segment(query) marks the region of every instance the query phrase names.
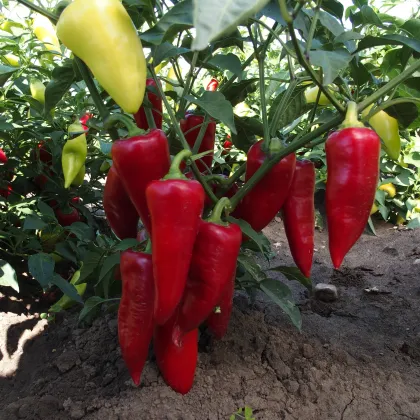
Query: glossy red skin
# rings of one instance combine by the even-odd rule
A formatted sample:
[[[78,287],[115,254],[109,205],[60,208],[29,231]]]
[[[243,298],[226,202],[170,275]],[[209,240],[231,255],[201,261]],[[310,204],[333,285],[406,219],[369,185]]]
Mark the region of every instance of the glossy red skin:
[[[91,113],[87,113],[79,119],[79,121],[81,124],[85,132],[89,130],[89,128],[86,124],[88,120],[92,118],[95,115]]]
[[[80,204],[80,197],[76,197],[78,196],[74,197],[70,199],[70,203],[73,204],[77,205]]]
[[[281,209],[287,197],[292,181],[296,163],[296,159],[295,154],[290,154],[278,162],[252,190],[245,197],[234,212],[232,216],[246,220],[256,232],[260,231],[270,223]],[[246,173],[246,180],[247,182],[259,168],[266,159],[266,154],[261,150],[262,141],[258,141],[248,150]]]
[[[4,164],[7,163],[8,159],[4,151],[0,148],[0,163]]]
[[[106,217],[109,225],[118,238],[122,239],[131,238],[135,238],[137,234],[137,228],[139,220],[139,216],[136,209],[127,194],[121,180],[118,175],[114,166],[111,166],[108,173],[104,189],[103,198],[103,205]]]
[[[330,254],[334,267],[338,269],[347,253],[361,236],[368,221],[376,191],[379,172],[380,140],[376,133],[368,128],[359,127],[355,128],[346,128],[332,133],[328,138],[325,145],[327,161],[326,206]]]
[[[207,86],[206,89],[208,91],[216,91],[219,85],[219,82],[215,79],[211,79],[211,80]]]
[[[4,197],[6,199],[10,196],[13,190],[12,186],[8,184],[7,189],[0,189],[0,196]]]
[[[197,166],[200,172],[206,172],[211,166],[213,160],[216,129],[216,124],[214,121],[210,121],[208,125],[199,149],[198,154],[210,150],[212,152],[196,161]],[[183,133],[189,132],[184,136],[192,149],[200,131],[201,127],[193,128],[200,125],[204,122],[204,116],[187,113],[184,119],[180,121],[180,127]],[[185,164],[181,165],[181,170],[185,169]]]
[[[299,269],[306,277],[310,277],[314,250],[315,210],[314,204],[315,182],[315,169],[313,163],[308,160],[297,160],[292,183],[286,200],[283,207],[283,221],[291,252],[294,260]]]
[[[146,188],[151,181],[160,179],[168,173],[170,165],[170,159],[168,143],[165,133],[161,130],[155,129],[144,135],[132,137],[126,140],[119,140],[115,142],[112,147],[112,156],[115,167],[128,195],[136,209],[144,225],[149,233],[151,228],[150,217],[145,195]]]
[[[188,393],[193,385],[198,355],[198,329],[194,329],[183,336],[177,323],[177,311],[166,324],[155,328],[154,343],[154,349],[156,357],[156,362],[165,381],[173,390],[184,395]]]
[[[77,209],[73,208],[71,212],[67,214],[63,212],[60,208],[56,209],[55,210],[55,215],[60,225],[64,227],[69,226],[76,222],[78,222],[81,220],[80,215]]]
[[[207,319],[206,323],[208,328],[212,332],[216,339],[222,339],[227,332],[232,310],[233,306],[233,302],[235,279],[235,273],[226,286],[223,292],[220,300],[217,305],[220,309],[220,312],[212,312]]]
[[[121,253],[120,267],[122,282],[122,294],[118,314],[118,335],[122,356],[129,371],[135,385],[139,386],[142,371],[148,356],[149,346],[153,336],[154,327],[153,316],[154,287],[152,255],[128,250]]]
[[[147,91],[147,96],[149,100],[152,105],[152,112],[155,123],[157,129],[162,129],[162,122],[163,118],[162,113],[162,100],[159,96],[152,92]],[[134,116],[136,123],[138,127],[144,130],[148,130],[149,128],[144,108],[144,106],[141,106],[137,113]],[[153,78],[146,79],[146,86],[152,86],[156,87],[156,84]]]
[[[39,153],[39,157],[40,161],[47,164],[51,164],[52,162],[52,156],[50,152],[48,150],[45,145],[45,142],[41,141],[38,145]]]
[[[242,232],[238,225],[232,224],[225,226],[210,222],[201,221],[194,247],[188,278],[182,302],[180,308],[179,323],[181,330],[187,332],[199,327],[211,313],[222,297],[222,293],[230,282],[236,270],[236,264],[242,240]]]
[[[155,283],[155,322],[159,325],[163,325],[173,314],[183,295],[193,251],[194,244],[197,234],[204,203],[204,191],[200,183],[193,180],[172,179],[168,180],[152,181],[146,189],[146,197],[151,216],[152,234],[152,249]]]

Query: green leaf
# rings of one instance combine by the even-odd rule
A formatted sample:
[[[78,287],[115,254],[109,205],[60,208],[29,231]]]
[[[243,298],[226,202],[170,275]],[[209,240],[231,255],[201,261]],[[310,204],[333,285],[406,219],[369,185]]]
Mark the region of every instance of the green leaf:
[[[193,0],[193,22],[196,32],[196,36],[192,45],[192,49],[200,51],[206,48],[209,43],[223,35],[233,31],[236,27],[240,23],[263,8],[268,2],[268,0],[215,0],[209,1]]]
[[[264,248],[266,247],[265,238],[263,234],[261,237],[261,234],[256,232],[246,221],[241,219],[237,219],[231,216],[228,216],[227,219],[229,222],[237,224],[241,229],[242,232],[257,245],[260,251],[260,252],[264,254],[265,252]]]
[[[341,23],[337,21],[337,19],[328,13],[324,12],[325,11],[320,11],[319,14],[319,20],[322,25],[326,28],[335,36],[337,36],[344,32],[344,28],[342,24]],[[303,9],[304,13],[312,18],[314,17],[314,11],[310,9]]]
[[[228,70],[238,76],[241,76],[243,71],[242,72],[241,62],[236,54],[229,53],[227,54],[219,54],[214,56],[209,62],[214,65],[223,70]]]
[[[370,24],[374,25],[378,27],[387,28],[383,24],[381,20],[372,8],[366,4],[361,7],[359,12],[350,15],[350,19],[355,26],[366,25]]]
[[[261,122],[258,118],[254,117],[237,117],[235,114],[235,125],[237,128],[237,134],[232,134],[232,141],[236,148],[245,152],[247,152],[249,149],[257,140],[256,136],[263,137],[263,126]]]
[[[170,43],[169,42],[165,42],[160,45],[155,49],[153,59],[153,64],[156,66],[160,64],[163,61],[169,58],[175,57],[179,55],[181,55],[190,51],[189,49],[185,48],[182,47],[178,48]]]
[[[54,210],[48,205],[42,201],[40,200],[39,200],[37,205],[39,210],[42,214],[43,215],[54,220],[56,220],[55,213],[54,215]]]
[[[342,19],[344,11],[344,6],[339,1],[335,0],[324,0],[321,4],[321,8],[325,10],[327,12],[338,18],[340,20]]]
[[[266,293],[289,317],[293,324],[301,331],[302,322],[301,315],[299,309],[293,301],[292,295],[290,289],[285,285],[279,281],[271,278],[263,280],[260,284],[260,289]]]
[[[344,43],[350,40],[359,40],[364,38],[365,37],[361,34],[357,32],[351,31],[345,31],[347,32],[343,32],[337,36],[336,37],[333,42],[335,43],[333,44]]]
[[[234,108],[238,104],[244,101],[249,94],[255,92],[257,89],[256,84],[258,80],[256,78],[243,80],[240,82],[234,83],[226,90],[222,90],[225,97],[232,105]]]
[[[359,62],[355,56],[351,61],[350,66],[350,72],[352,77],[357,85],[357,86],[361,86],[366,83],[372,80],[372,76],[369,72],[364,64],[360,61]]]
[[[101,139],[100,138],[99,143],[101,152],[109,157],[111,157],[112,142],[108,142]]]
[[[23,230],[38,230],[42,229],[47,225],[38,215],[34,214],[28,214],[25,219]]]
[[[238,263],[242,265],[246,272],[248,272],[252,278],[256,283],[258,283],[266,279],[266,276],[259,265],[257,264],[253,258],[247,255],[241,253],[238,257]]]
[[[324,73],[323,84],[326,85],[331,84],[341,71],[347,67],[352,58],[352,56],[347,50],[343,49],[338,49],[333,51],[322,51],[324,50],[310,51],[309,54],[310,60],[313,65],[318,66],[322,68]]]
[[[128,239],[124,239],[117,244],[113,249],[116,251],[124,251],[128,249],[136,246],[140,244],[139,243],[137,240],[138,239],[130,238],[126,238]]]
[[[68,242],[60,242],[55,245],[55,251],[64,258],[77,264],[78,262],[77,256],[73,249],[71,247]]]
[[[29,257],[28,262],[28,268],[31,275],[40,283],[41,287],[45,288],[52,282],[54,273],[55,263],[53,259],[50,255],[43,253],[38,253]]]
[[[94,240],[95,236],[94,232],[92,227],[82,222],[75,222],[70,226],[66,227],[65,229],[75,234],[78,239],[81,240]]]
[[[409,127],[412,122],[416,120],[419,114],[418,107],[414,103],[410,102],[407,102],[394,105],[385,109],[385,112],[397,119],[400,124],[405,128]]]
[[[371,215],[368,220],[368,225],[373,234],[373,235],[377,236],[376,233],[372,219]]]
[[[56,285],[64,294],[65,295],[69,297],[73,300],[79,303],[83,304],[83,301],[81,297],[78,293],[76,289],[73,284],[70,283],[59,275],[55,273],[54,274],[51,283]]]
[[[12,75],[12,74],[18,70],[18,68],[14,67],[7,66],[3,65],[0,65],[0,87],[2,87],[6,82]]]
[[[81,269],[81,274],[79,279],[78,284],[82,283],[92,274],[93,274],[98,267],[102,259],[102,255],[98,249],[98,252],[92,251],[87,252],[87,253],[83,261],[83,265]]]
[[[75,80],[75,75],[72,60],[67,60],[64,66],[55,68],[52,73],[52,78],[46,87],[45,94],[45,99],[44,112],[49,113],[58,103],[62,98],[64,94],[68,91],[72,84]]]
[[[109,271],[111,271],[115,266],[120,264],[120,252],[119,252],[112,254],[105,258],[103,262],[99,276],[99,281],[101,281]]]
[[[396,34],[390,34],[377,37],[371,36],[367,36],[359,42],[357,52],[365,49],[383,45],[403,45],[408,47],[420,53],[420,41],[400,35]]]
[[[233,108],[229,101],[228,102],[221,92],[215,92],[205,91],[200,98],[196,98],[190,95],[185,95],[185,99],[199,106],[205,110],[210,116],[222,122],[229,127],[229,128],[235,135],[236,129],[234,121]]]
[[[279,266],[271,268],[268,268],[267,271],[274,271],[279,272],[285,276],[288,280],[294,280],[298,282],[308,289],[308,290],[312,290],[312,284],[311,279],[304,276],[297,267]]]
[[[411,19],[407,21],[401,26],[401,29],[405,30],[407,32],[411,35],[412,35],[414,39],[420,39],[420,19]]]
[[[98,296],[92,296],[84,302],[84,306],[82,310],[79,315],[79,322],[83,321],[87,316],[91,314],[91,312],[98,308],[98,304],[99,306],[108,300],[102,298]]]
[[[0,286],[10,287],[14,289],[15,291],[19,293],[19,287],[16,273],[12,266],[7,262],[1,259],[0,260]]]
[[[415,229],[420,228],[420,217],[416,217],[418,218],[411,219],[409,223],[406,225],[407,229]]]

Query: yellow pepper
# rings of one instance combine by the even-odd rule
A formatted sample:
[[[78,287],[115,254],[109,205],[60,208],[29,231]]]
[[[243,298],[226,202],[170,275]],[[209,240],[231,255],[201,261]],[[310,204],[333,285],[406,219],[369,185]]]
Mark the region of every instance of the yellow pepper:
[[[33,31],[35,35],[40,41],[44,43],[45,47],[50,51],[54,51],[61,52],[60,45],[53,25],[49,19],[44,16],[37,14],[33,22]]]
[[[400,225],[404,224],[405,220],[404,217],[403,217],[400,215],[398,215],[396,220],[396,224],[399,225]]]
[[[9,53],[4,55],[4,59],[6,60],[6,64],[14,67],[18,67],[20,66],[20,62],[19,57],[11,53]]]
[[[389,115],[384,111],[381,110],[369,119],[369,123],[382,140],[384,144],[384,148],[389,157],[394,160],[398,161],[400,155],[401,147],[401,140],[399,135],[398,122],[397,120]],[[373,106],[372,104],[362,112],[362,118],[366,118]]]
[[[32,78],[30,81],[30,89],[32,97],[36,100],[42,104],[45,104],[45,92],[46,88],[45,86],[40,80]]]
[[[389,183],[385,184],[383,184],[379,186],[379,190],[384,191],[388,194],[389,198],[391,198],[395,197],[396,193],[396,189],[394,185],[395,184]]]
[[[85,174],[85,165],[83,165],[74,179],[71,183],[72,186],[77,186],[75,187],[82,185],[84,180]]]
[[[69,139],[64,146],[62,152],[62,166],[65,183],[64,184],[64,188],[69,188],[78,176],[80,177],[80,173],[85,163],[87,155],[87,145],[86,136],[87,135],[83,134],[73,139]]]
[[[141,43],[136,30],[126,10],[119,0],[75,0],[62,13],[57,24],[57,35],[64,45],[85,62],[101,85],[122,109],[128,113],[137,113],[144,99],[146,77],[146,62]]]
[[[372,215],[378,211],[379,209],[377,205],[376,204],[375,202],[372,206],[370,213],[370,215]]]
[[[305,91],[305,97],[307,104],[314,103],[316,102],[317,95],[318,97],[319,87],[317,86],[314,87],[309,89]],[[330,104],[330,102],[323,92],[321,92],[318,104],[321,105],[326,105]]]
[[[13,36],[13,28],[16,27],[22,27],[22,25],[16,22],[10,21],[11,20],[7,20],[1,23],[3,24],[0,25],[0,29],[6,32],[8,32],[12,34]]]

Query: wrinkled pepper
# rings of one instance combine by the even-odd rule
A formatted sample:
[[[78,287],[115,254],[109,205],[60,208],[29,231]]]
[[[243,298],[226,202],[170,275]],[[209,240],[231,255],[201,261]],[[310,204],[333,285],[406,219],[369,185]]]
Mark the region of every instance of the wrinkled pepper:
[[[287,197],[292,181],[296,163],[296,159],[295,154],[290,154],[279,161],[250,192],[246,195],[233,214],[234,217],[240,218],[248,222],[255,231],[259,232],[270,223],[281,209]],[[250,179],[268,157],[262,148],[263,143],[262,140],[253,145],[249,150],[247,155],[246,172],[246,182]],[[272,152],[280,150],[280,141],[272,138],[270,147]]]
[[[210,151],[212,152],[204,156],[199,160],[196,161],[198,169],[202,172],[206,172],[211,167],[213,159],[215,142],[216,124],[214,121],[210,121],[208,125],[197,153],[202,153],[206,151]],[[184,120],[183,118],[180,122],[180,127],[185,136],[186,139],[191,148],[193,148],[199,134],[202,125],[204,121],[204,116],[187,113]],[[181,169],[185,168],[181,165]]]
[[[151,226],[149,209],[146,202],[146,198],[145,194],[146,188],[151,181],[158,180],[167,174],[170,166],[170,159],[168,142],[164,132],[158,129],[151,130],[147,134],[143,134],[135,125],[132,121],[123,120],[129,130],[129,138],[124,140],[119,140],[113,143],[111,152],[114,165],[127,193],[136,209],[146,229],[150,232]]]
[[[193,253],[186,286],[178,320],[181,330],[187,332],[199,327],[207,318],[220,300],[225,289],[231,282],[236,270],[236,264],[242,240],[242,232],[238,225],[221,221],[222,211],[231,204],[228,198],[222,198],[216,205],[210,217],[206,220],[200,222],[198,233],[194,246]]]
[[[187,394],[193,385],[198,355],[198,329],[194,329],[186,334],[182,334],[177,322],[178,313],[176,312],[164,325],[155,327],[154,340],[154,349],[156,357],[156,361],[160,371],[166,383],[175,391],[182,394]]]
[[[365,127],[357,118],[357,105],[353,102],[349,102],[346,117],[339,130],[331,134],[326,141],[327,174],[326,193],[326,208],[330,254],[334,267],[338,269],[347,253],[361,236],[368,220],[374,202],[379,172],[380,140],[375,131]]]
[[[34,78],[31,78],[30,83],[30,89],[32,97],[36,100],[42,104],[45,104],[45,92],[46,88],[44,84],[39,80]]]
[[[33,30],[35,35],[40,41],[44,43],[45,46],[48,50],[53,51],[61,52],[60,45],[56,33],[54,26],[48,18],[40,14],[36,14],[36,16],[33,22]]]
[[[155,123],[157,129],[162,129],[162,119],[163,121],[162,112],[162,99],[158,95],[151,91],[147,91],[147,96],[152,106],[152,113]],[[143,104],[138,111],[134,116],[137,126],[141,129],[147,130],[150,128],[147,119],[146,115]],[[151,86],[156,87],[156,84],[153,78],[148,78],[146,81],[146,86]]]
[[[369,124],[382,140],[384,145],[384,149],[390,158],[396,161],[399,159],[401,150],[401,140],[399,134],[398,121],[384,111],[382,109],[368,120]],[[362,112],[362,118],[367,117],[374,104],[372,104]]]
[[[4,164],[7,163],[8,159],[4,151],[0,147],[0,163]]]
[[[64,294],[56,303],[49,308],[48,312],[59,312],[63,310],[69,309],[74,306],[77,302],[68,296]],[[83,297],[87,287],[87,283],[83,283],[77,284],[81,273],[78,269],[73,275],[70,284],[74,285],[79,296]],[[53,260],[57,260],[59,256],[57,254],[53,254]]]
[[[64,146],[62,152],[62,166],[65,183],[64,184],[64,188],[69,188],[72,183],[79,174],[85,163],[87,155],[87,142],[85,133],[73,139],[69,139]]]
[[[181,173],[179,166],[183,159],[191,156],[191,151],[183,150],[173,160],[169,173],[161,180],[151,182],[146,190],[146,198],[151,217],[151,232],[153,263],[155,282],[155,322],[159,325],[163,325],[172,315],[180,302],[183,295],[192,256],[194,244],[198,231],[200,219],[203,210],[205,194],[203,188],[199,182],[187,178]]]
[[[125,112],[133,114],[138,111],[142,103],[145,91],[146,73],[146,63],[140,39],[128,13],[119,0],[74,0],[62,13],[57,24],[57,34],[62,43],[87,64],[95,77],[102,86],[115,101]]]
[[[122,183],[116,171],[115,166],[111,166],[107,175],[106,181],[103,194],[103,204],[105,215],[109,225],[119,239],[135,238],[137,234],[137,229],[139,218],[138,214],[133,204],[128,196]]]
[[[315,212],[314,202],[315,184],[315,168],[312,162],[305,160],[297,161],[292,183],[286,200],[283,207],[283,217],[285,230],[292,255],[295,262],[299,269],[306,277],[310,277],[314,248]]]
[[[118,335],[122,356],[129,371],[135,385],[139,386],[142,371],[148,356],[149,345],[153,336],[154,327],[153,316],[154,292],[154,286],[152,256],[149,254],[128,250],[121,253],[120,263],[120,267],[122,282],[122,295],[119,307],[118,316]]]

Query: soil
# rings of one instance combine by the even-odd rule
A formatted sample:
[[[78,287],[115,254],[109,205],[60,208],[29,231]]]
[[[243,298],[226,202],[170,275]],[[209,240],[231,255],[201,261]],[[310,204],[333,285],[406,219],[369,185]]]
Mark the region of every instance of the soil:
[[[227,419],[241,407],[250,406],[256,419],[344,420],[361,419],[420,419],[420,231],[397,230],[386,224],[378,224],[376,236],[364,235],[346,258],[343,268],[339,272],[332,269],[328,254],[326,232],[317,232],[313,283],[334,283],[340,296],[335,302],[325,303],[308,298],[300,284],[289,282],[273,271],[273,277],[289,283],[302,312],[303,326],[301,334],[292,326],[280,309],[260,293],[252,305],[244,295],[237,294],[229,332],[223,340],[215,341],[205,332],[201,335],[199,360],[194,387],[187,396],[178,395],[166,386],[152,361],[146,365],[140,389],[133,386],[120,355],[117,339],[116,314],[108,314],[95,321],[91,327],[84,329],[77,328],[77,310],[67,312],[50,325],[39,318],[40,304],[27,298],[4,296],[0,302],[0,419],[63,419],[155,419],[164,420]],[[282,223],[275,220],[266,231],[277,255],[270,265],[293,265]]]

